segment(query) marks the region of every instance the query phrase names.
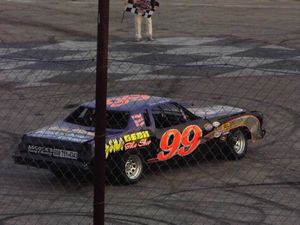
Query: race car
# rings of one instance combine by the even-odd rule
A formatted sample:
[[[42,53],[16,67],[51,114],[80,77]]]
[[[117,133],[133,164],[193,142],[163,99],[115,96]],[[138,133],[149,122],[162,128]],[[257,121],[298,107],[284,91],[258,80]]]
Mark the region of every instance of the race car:
[[[181,104],[168,98],[145,95],[128,95],[107,98],[107,131],[105,151],[107,173],[114,175],[120,182],[130,184],[136,183],[141,179],[148,164],[161,163],[172,160],[189,158],[198,153],[202,153],[216,146],[227,159],[236,160],[243,158],[247,151],[247,140],[256,141],[263,138],[265,134],[263,127],[263,114],[257,111],[250,111],[225,105],[216,105],[208,107],[196,107],[191,104]],[[84,172],[92,169],[95,150],[94,136],[95,126],[95,101],[82,104],[64,119],[46,127],[24,134],[14,155],[15,163],[28,165],[41,168],[48,168],[57,175],[74,168]]]

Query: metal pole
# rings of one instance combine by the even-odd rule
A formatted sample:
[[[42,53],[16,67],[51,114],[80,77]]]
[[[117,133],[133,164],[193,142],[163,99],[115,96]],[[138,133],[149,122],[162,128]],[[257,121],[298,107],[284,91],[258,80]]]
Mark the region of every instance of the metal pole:
[[[94,208],[93,225],[104,225],[105,182],[105,147],[106,125],[106,109],[107,87],[107,73],[108,39],[109,10],[109,0],[98,0],[98,13],[97,36],[97,55],[96,78],[96,114],[95,137],[94,181]]]

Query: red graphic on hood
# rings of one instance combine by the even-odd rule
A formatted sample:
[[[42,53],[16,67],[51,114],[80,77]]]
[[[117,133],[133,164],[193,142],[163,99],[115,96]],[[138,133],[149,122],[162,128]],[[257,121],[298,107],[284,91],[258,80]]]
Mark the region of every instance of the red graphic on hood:
[[[133,102],[142,101],[150,99],[150,96],[146,95],[128,95],[124,96],[112,98],[107,99],[107,105],[111,107],[119,107],[128,104],[129,102]]]

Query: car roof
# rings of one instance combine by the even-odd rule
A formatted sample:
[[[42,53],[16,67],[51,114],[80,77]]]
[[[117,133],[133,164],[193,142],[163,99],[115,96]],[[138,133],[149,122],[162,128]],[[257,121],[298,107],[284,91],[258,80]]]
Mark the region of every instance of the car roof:
[[[110,97],[107,98],[107,110],[122,111],[131,111],[151,106],[159,105],[163,103],[170,102],[174,102],[170,99],[168,98],[153,96],[147,95],[143,95],[137,94],[139,95],[126,95]],[[90,101],[92,102],[87,102],[82,104],[81,106],[89,107],[91,108],[95,108],[95,101]]]

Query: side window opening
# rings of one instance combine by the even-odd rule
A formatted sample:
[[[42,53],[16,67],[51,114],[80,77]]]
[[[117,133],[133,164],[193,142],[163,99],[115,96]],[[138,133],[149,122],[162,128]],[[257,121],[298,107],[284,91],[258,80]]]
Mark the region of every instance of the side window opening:
[[[152,113],[155,123],[155,127],[160,129],[161,128],[167,127],[170,125],[166,124],[169,122],[165,120],[165,116],[163,111],[160,107],[156,107],[152,109]]]
[[[198,117],[184,107],[178,104],[179,103],[174,103],[181,111],[184,115],[186,119],[186,120],[191,121],[197,119],[198,119]]]
[[[173,103],[169,103],[167,104],[166,104],[153,108],[152,111],[155,122],[156,129],[157,128],[165,128],[181,124],[187,122],[188,119],[185,114],[183,110],[174,104]]]
[[[84,126],[95,127],[95,110],[96,109],[87,107],[81,106],[78,108],[65,119],[65,121],[70,123]],[[124,129],[127,127],[129,119],[129,112],[123,111],[114,111],[110,110],[106,112],[107,122],[107,128],[112,129]]]
[[[172,125],[177,125],[183,123],[185,123],[187,121],[187,117],[186,119],[185,115],[182,110],[175,105],[173,104],[166,104],[162,106],[162,108],[166,116],[166,118],[170,123]]]
[[[81,106],[68,116],[65,120],[67,122],[80,125],[87,126],[94,126],[95,124],[95,109],[88,108],[84,107]]]
[[[144,119],[145,123],[145,124],[147,127],[151,126],[150,117],[148,111],[146,110],[143,114]]]
[[[129,112],[121,111],[107,111],[106,116],[107,114],[107,128],[114,129],[124,129],[127,127],[129,119]]]

